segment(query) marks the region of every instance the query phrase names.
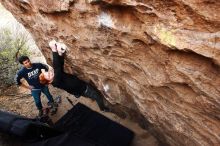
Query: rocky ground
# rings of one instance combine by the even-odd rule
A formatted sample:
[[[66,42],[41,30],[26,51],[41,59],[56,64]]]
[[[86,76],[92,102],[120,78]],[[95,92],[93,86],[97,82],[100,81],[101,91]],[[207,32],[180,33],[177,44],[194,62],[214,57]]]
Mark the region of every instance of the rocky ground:
[[[102,112],[99,109],[95,101],[93,101],[87,98],[82,97],[78,99],[76,98],[72,95],[62,90],[49,86],[50,89],[53,96],[56,96],[61,95],[61,99],[62,101],[60,105],[59,106],[57,114],[53,116],[50,116],[54,123],[55,122],[65,114],[68,110],[72,108],[72,106],[68,100],[67,101],[67,97],[72,101],[74,105],[78,102],[80,102],[86,105],[94,110],[115,121],[127,127],[136,133],[132,146],[144,146],[148,145],[153,146],[158,146],[158,143],[156,139],[146,131],[139,127],[138,124],[134,123],[127,119],[123,119],[112,113]],[[11,86],[11,87],[3,91],[0,96],[0,109],[6,111],[8,111],[31,118],[34,118],[37,114],[37,110],[34,104],[33,98],[31,96],[29,91],[22,88],[18,88],[15,86]],[[15,140],[16,139],[11,140],[11,138],[7,136],[1,135],[0,136],[0,146],[18,146],[22,145]],[[47,102],[47,101],[45,96],[43,94],[42,97],[42,102],[45,107]]]

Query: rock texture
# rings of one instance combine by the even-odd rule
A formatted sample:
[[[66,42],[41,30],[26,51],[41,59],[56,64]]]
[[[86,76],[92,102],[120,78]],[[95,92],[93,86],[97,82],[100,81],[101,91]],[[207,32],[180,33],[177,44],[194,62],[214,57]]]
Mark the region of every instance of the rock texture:
[[[65,68],[66,72],[73,73],[86,80],[92,82],[112,105],[117,105],[124,109],[129,109],[138,113],[143,116],[142,120],[138,119],[140,123],[145,125],[162,143],[174,146],[183,145],[197,146],[220,145],[220,80],[219,76],[220,72],[219,68],[220,64],[220,1],[216,0],[153,0],[151,1],[143,0],[48,0],[0,0],[0,1],[16,18],[20,22],[31,32],[35,40],[42,52],[49,62],[51,62],[51,53],[48,47],[48,41],[54,38],[61,40],[69,47],[66,64]],[[139,117],[128,112],[127,115],[134,119]]]

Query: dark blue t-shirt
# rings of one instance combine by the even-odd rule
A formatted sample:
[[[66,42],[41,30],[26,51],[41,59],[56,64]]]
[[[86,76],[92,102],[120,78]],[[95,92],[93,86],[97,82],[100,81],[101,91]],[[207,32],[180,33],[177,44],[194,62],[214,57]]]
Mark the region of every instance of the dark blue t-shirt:
[[[48,66],[45,65],[40,63],[33,63],[31,68],[27,68],[23,67],[17,72],[15,79],[17,85],[20,85],[21,83],[20,81],[23,77],[28,83],[28,84],[34,87],[34,89],[40,89],[45,86],[41,84],[40,84],[39,80],[39,76],[41,73],[41,69],[46,69],[44,70],[48,71]]]

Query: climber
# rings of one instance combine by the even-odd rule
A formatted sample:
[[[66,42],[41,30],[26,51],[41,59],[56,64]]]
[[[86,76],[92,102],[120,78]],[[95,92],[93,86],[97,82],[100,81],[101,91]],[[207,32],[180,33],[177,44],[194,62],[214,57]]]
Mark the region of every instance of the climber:
[[[101,111],[109,111],[109,109],[104,105],[103,98],[99,92],[93,87],[87,83],[82,80],[80,80],[77,76],[70,74],[65,73],[63,69],[64,63],[64,53],[66,52],[67,46],[63,43],[56,42],[55,40],[49,42],[49,45],[52,51],[53,55],[53,66],[54,70],[50,70],[47,72],[42,73],[43,76],[41,81],[42,83],[43,84],[48,83],[52,83],[53,86],[60,88],[64,90],[65,90],[71,94],[75,95],[76,98],[79,98],[81,96],[87,97],[92,99],[96,101]],[[55,73],[50,73],[53,72]]]
[[[29,57],[25,56],[20,56],[18,59],[19,63],[23,65],[23,67],[16,73],[15,80],[16,84],[25,88],[31,90],[31,95],[33,96],[35,103],[36,106],[39,111],[38,117],[39,116],[40,118],[43,114],[43,109],[40,96],[42,91],[46,96],[49,102],[48,103],[49,107],[53,108],[51,107],[57,106],[53,99],[52,95],[51,95],[47,85],[43,85],[40,83],[39,76],[41,74],[41,70],[48,70],[48,66],[44,64],[40,63],[31,63]],[[23,77],[27,82],[30,85],[26,85],[24,84],[20,81]]]

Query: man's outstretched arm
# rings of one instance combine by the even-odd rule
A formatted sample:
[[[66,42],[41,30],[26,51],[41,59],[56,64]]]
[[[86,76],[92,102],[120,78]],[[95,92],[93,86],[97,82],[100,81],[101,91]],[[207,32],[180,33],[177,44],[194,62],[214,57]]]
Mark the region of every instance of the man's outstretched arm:
[[[26,88],[26,89],[30,89],[30,90],[34,87],[26,85],[21,82],[22,77],[23,78],[19,72],[18,72],[15,77],[15,82],[17,86],[20,86]]]
[[[50,70],[49,69],[49,66],[45,64],[41,63],[35,63],[39,66],[38,67],[40,70],[43,69],[46,71]]]

